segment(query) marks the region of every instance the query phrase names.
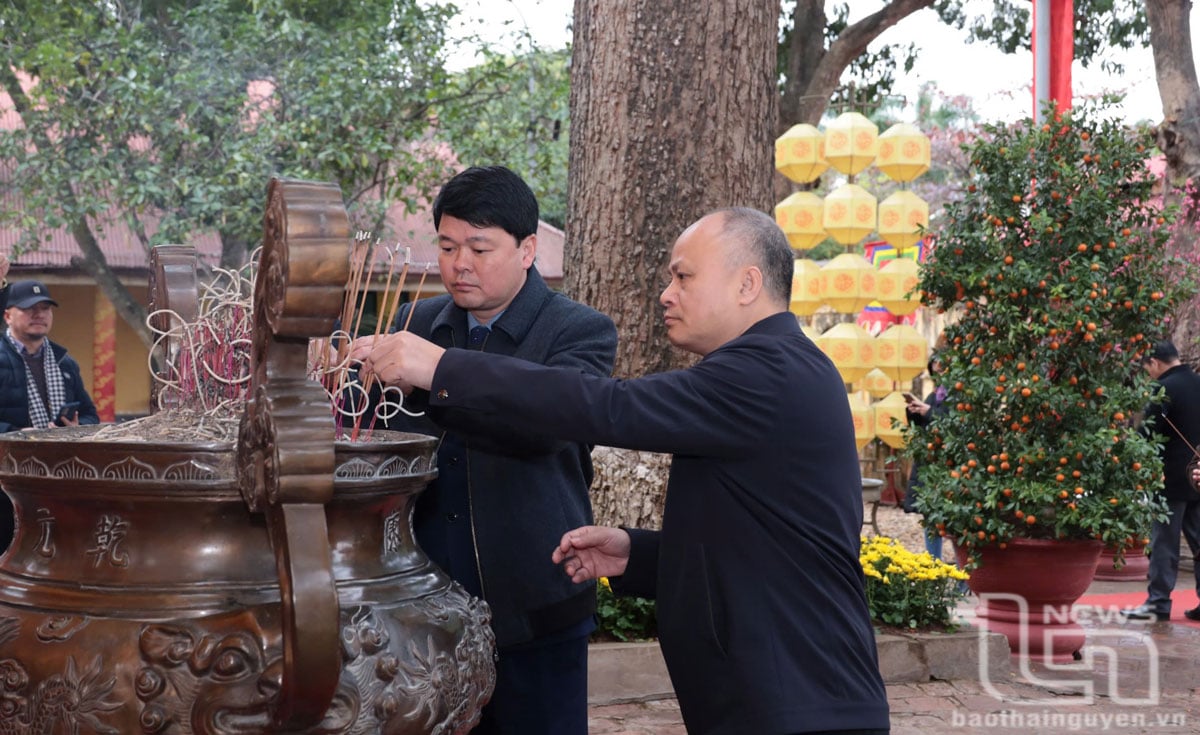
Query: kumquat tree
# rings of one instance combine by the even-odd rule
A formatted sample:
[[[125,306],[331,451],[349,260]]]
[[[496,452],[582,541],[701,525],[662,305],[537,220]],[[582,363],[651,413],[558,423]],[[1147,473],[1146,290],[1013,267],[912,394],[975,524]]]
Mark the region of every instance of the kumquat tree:
[[[948,389],[949,411],[926,426],[909,426],[909,451],[922,463],[916,504],[928,523],[969,552],[992,544],[1003,548],[1013,538],[1102,540],[1120,554],[1147,536],[1152,520],[1166,516],[1158,488],[1162,471],[1156,441],[1139,434],[1135,418],[1153,395],[1140,361],[1155,341],[1169,336],[1172,307],[1190,294],[1190,267],[1172,257],[1165,246],[1175,213],[1152,201],[1154,181],[1146,166],[1152,138],[1104,117],[1105,103],[1058,113],[1048,109],[1044,124],[1026,120],[1010,127],[987,125],[986,134],[968,147],[973,177],[963,200],[948,206],[944,225],[933,233],[937,243],[920,281],[924,304],[951,313],[939,380]]]

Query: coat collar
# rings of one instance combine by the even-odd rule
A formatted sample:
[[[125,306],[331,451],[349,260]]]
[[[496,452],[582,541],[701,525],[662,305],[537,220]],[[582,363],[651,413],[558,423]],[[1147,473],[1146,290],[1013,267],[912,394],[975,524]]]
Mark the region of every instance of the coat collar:
[[[754,324],[743,333],[744,335],[761,334],[781,336],[801,332],[796,316],[789,311],[782,311],[762,319]]]
[[[67,352],[66,348],[52,341],[48,337],[44,339],[43,348],[43,355],[47,354],[51,355],[56,363],[61,362]],[[16,348],[10,339],[7,334],[0,333],[0,342],[12,352],[16,356],[21,357],[23,352]]]
[[[531,328],[546,301],[554,296],[555,292],[548,287],[535,266],[529,266],[525,283],[506,309],[490,326],[505,332],[515,344],[520,344]],[[465,343],[467,332],[467,311],[455,305],[451,298],[434,319],[431,325],[431,332],[446,328],[450,329],[456,341]]]

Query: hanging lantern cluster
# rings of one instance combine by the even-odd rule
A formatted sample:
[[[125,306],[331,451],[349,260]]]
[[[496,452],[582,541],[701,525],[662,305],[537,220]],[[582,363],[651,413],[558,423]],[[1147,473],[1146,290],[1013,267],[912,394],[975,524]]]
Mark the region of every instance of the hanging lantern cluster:
[[[911,315],[919,306],[919,267],[912,251],[920,252],[922,233],[929,221],[929,206],[911,191],[903,188],[881,201],[851,178],[873,165],[894,181],[908,183],[929,169],[931,158],[930,140],[911,124],[895,124],[881,135],[876,125],[858,112],[845,112],[821,131],[809,124],[795,125],[775,141],[775,164],[778,171],[796,183],[813,183],[830,167],[852,179],[822,197],[808,190],[793,193],[775,206],[775,218],[794,249],[807,251],[829,238],[845,246],[855,246],[874,232],[891,247],[883,258],[868,244],[871,260],[856,251],[840,254],[821,266],[809,259],[796,260],[790,309],[797,316],[810,317],[825,306],[839,313],[858,314],[869,308],[889,319]],[[833,362],[846,384],[857,383],[858,392],[849,395],[856,442],[860,450],[876,437],[891,448],[903,447],[906,402],[895,384],[915,379],[925,368],[929,347],[924,337],[909,324],[891,324],[876,337],[857,323],[839,323],[818,335],[807,325],[804,331]]]
[[[814,338],[811,333],[805,332],[831,360],[846,383],[859,383],[858,387],[877,397],[892,392],[895,384],[914,380],[925,370],[929,355],[929,348],[925,337],[912,326],[905,324],[894,324],[876,338],[857,324],[848,322],[836,324]]]
[[[928,170],[931,158],[930,140],[912,124],[898,123],[880,134],[876,125],[860,113],[846,111],[829,124],[823,132],[808,123],[793,126],[775,141],[775,168],[796,183],[812,183],[831,167],[850,178],[872,165],[897,182],[909,182]],[[854,182],[842,184],[823,198],[810,191],[794,192],[775,206],[775,218],[794,249],[807,250],[830,238],[843,245],[853,246],[874,233],[901,251],[918,245],[929,218],[928,205],[911,191],[902,188],[879,203],[873,194]],[[821,270],[830,269],[828,278],[823,273],[815,305],[811,293],[793,294],[793,313],[810,316],[822,303],[840,313],[855,313],[876,300],[895,315],[910,315],[920,303],[906,272],[882,277],[882,273],[868,274],[875,267],[860,255],[852,265],[847,257],[838,256]],[[812,283],[806,278],[796,280],[796,287]],[[909,284],[903,291],[894,290],[902,284]]]

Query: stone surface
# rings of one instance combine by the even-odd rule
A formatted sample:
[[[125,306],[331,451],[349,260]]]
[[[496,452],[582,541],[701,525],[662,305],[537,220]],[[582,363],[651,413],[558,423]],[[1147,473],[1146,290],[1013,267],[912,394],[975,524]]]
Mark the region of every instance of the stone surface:
[[[588,704],[609,704],[670,698],[674,693],[658,642],[636,642],[632,643],[603,643],[593,644],[589,647],[588,674]]]
[[[1003,680],[1009,673],[1008,644],[1002,635],[970,628],[953,633],[878,633],[876,639],[880,670],[886,683],[928,682],[932,679],[978,679],[982,676],[995,681]],[[592,644],[589,649],[588,704],[599,705],[647,701],[673,697],[673,689],[657,642]]]
[[[927,681],[930,676],[930,669],[926,659],[924,648],[918,636],[877,634],[876,639],[880,670],[884,677],[885,682],[902,682]]]
[[[1006,679],[1010,670],[1009,644],[1003,635],[975,630],[963,630],[950,634],[931,634],[923,637],[922,642],[931,680],[965,680],[986,678],[995,681]],[[987,671],[980,671],[981,663]]]

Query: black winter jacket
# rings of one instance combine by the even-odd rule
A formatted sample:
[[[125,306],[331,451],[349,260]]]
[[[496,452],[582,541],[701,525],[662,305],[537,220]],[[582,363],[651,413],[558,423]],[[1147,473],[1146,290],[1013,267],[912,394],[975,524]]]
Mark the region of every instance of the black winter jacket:
[[[793,315],[785,312],[763,319],[689,368],[627,380],[607,380],[576,371],[552,370],[520,361],[450,349],[444,354],[433,377],[433,406],[469,412],[481,420],[505,418],[528,435],[552,436],[649,451],[673,453],[661,532],[631,531],[633,547],[624,576],[612,578],[614,590],[656,597],[661,646],[689,734],[696,735],[776,735],[833,730],[889,729],[889,716],[858,556],[862,515],[861,480],[850,411],[842,381],[829,359],[802,333]]]
[[[1156,379],[1165,394],[1163,401],[1151,403],[1146,409],[1143,430],[1160,434],[1165,441],[1160,453],[1163,458],[1165,482],[1162,494],[1169,500],[1195,500],[1200,498],[1192,487],[1187,472],[1187,466],[1196,456],[1192,447],[1200,446],[1200,377],[1189,366],[1181,364],[1165,371]],[[1183,433],[1183,439],[1175,430]]]
[[[433,408],[424,418],[399,417],[384,423],[386,428],[444,436],[438,455],[439,476],[420,497],[413,521],[417,539],[433,560],[462,582],[454,568],[463,563],[461,554],[450,560],[435,550],[434,534],[445,534],[445,524],[468,522],[475,542],[474,557],[466,562],[473,566],[493,614],[492,627],[501,648],[546,637],[589,619],[595,610],[595,582],[575,584],[551,561],[551,553],[567,530],[594,523],[589,494],[593,473],[589,444],[537,437],[514,427],[502,416],[484,416],[475,412]],[[609,317],[551,290],[532,266],[525,284],[509,306],[494,322],[482,350],[541,364],[565,367],[601,377],[611,374],[617,343],[616,329]],[[418,301],[410,324],[408,304],[399,311],[395,324],[446,348],[467,346],[468,315],[446,295]],[[468,517],[451,520],[439,508],[439,494],[465,491],[470,503]],[[427,409],[428,392],[416,391],[404,401],[410,411]],[[536,391],[535,384],[522,389]]]
[[[23,429],[31,426],[24,360],[7,339],[0,333],[0,433]],[[80,403],[78,416],[80,424],[99,424],[98,413],[84,386],[79,365],[67,352],[65,348],[56,343],[46,340],[62,372],[66,401]]]

